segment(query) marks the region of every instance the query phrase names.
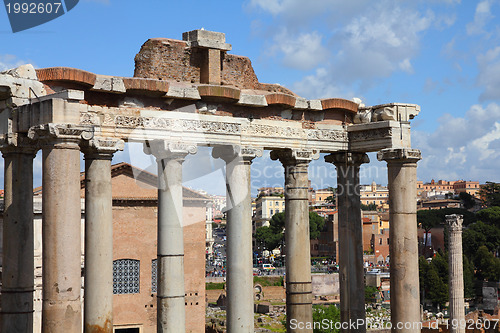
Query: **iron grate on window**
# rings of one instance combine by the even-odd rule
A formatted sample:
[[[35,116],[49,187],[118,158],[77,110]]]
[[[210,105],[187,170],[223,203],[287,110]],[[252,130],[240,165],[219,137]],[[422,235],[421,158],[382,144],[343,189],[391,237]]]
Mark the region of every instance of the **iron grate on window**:
[[[156,293],[157,291],[157,259],[153,259],[152,262],[152,282],[151,280],[152,286],[152,293]]]
[[[113,294],[131,294],[140,292],[140,261],[131,259],[121,259],[113,261]]]

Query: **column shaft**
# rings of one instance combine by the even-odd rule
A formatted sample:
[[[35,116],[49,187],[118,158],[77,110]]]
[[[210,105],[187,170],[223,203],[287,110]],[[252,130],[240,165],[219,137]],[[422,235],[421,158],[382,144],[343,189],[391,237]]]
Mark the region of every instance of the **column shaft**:
[[[42,318],[42,333],[53,333],[80,332],[82,328],[82,319],[80,295],[81,291],[81,211],[80,188],[80,152],[77,143],[69,142],[62,142],[43,147],[43,207],[42,239],[43,289]]]
[[[33,332],[33,302],[34,280],[34,252],[33,209],[33,161],[34,155],[33,150],[24,152],[20,149],[4,154],[4,180],[5,186],[3,228],[3,256],[2,293],[1,332],[24,333]]]
[[[221,146],[213,149],[212,154],[214,158],[223,158],[226,162],[227,207],[227,241],[226,245],[227,261],[227,295],[228,299],[227,312],[227,332],[232,333],[254,333],[254,315],[252,253],[252,217],[250,180],[251,162],[254,157],[263,155],[260,149],[244,148],[237,146]]]
[[[286,269],[286,282],[287,328],[288,332],[309,332],[309,330],[295,330],[290,328],[290,322],[293,318],[298,322],[305,323],[312,322],[312,299],[310,249],[308,195],[308,163],[299,163],[295,165],[290,165],[285,167],[285,231],[286,253],[287,262]]]
[[[366,332],[365,320],[366,316],[365,310],[364,287],[363,248],[363,235],[360,203],[359,172],[360,164],[369,162],[368,156],[363,153],[351,153],[344,152],[329,155],[324,160],[335,163],[337,170],[337,192],[339,216],[339,274],[341,322],[355,325],[345,325],[349,328],[341,330],[345,332]]]
[[[182,166],[183,158],[158,158],[158,176],[159,180],[158,197],[158,260],[157,325],[157,332],[172,333],[185,332],[185,299],[184,276],[184,253],[183,230],[183,219]]]
[[[448,248],[449,254],[449,286],[450,308],[450,314],[449,325],[451,333],[465,333],[465,314],[464,293],[463,270],[462,237],[462,229],[463,217],[460,215],[447,215],[446,217],[449,228],[449,244]]]
[[[100,154],[86,153],[85,158],[85,174],[86,178],[85,195],[85,282],[84,305],[84,333],[113,333],[113,327],[113,233],[111,175],[111,160],[112,154]]]
[[[416,150],[396,149],[388,149],[378,153],[379,160],[386,160],[388,164],[388,176],[390,233],[390,271],[391,311],[392,333],[399,332],[412,333],[420,332],[420,308],[419,285],[418,249],[417,232],[416,209],[417,187],[416,180],[417,162],[420,158],[420,152]]]
[[[311,325],[312,321],[312,297],[309,224],[308,193],[308,165],[311,160],[319,155],[311,151],[304,151],[284,150],[282,151],[272,151],[270,157],[274,160],[279,159],[283,164],[285,171],[285,241],[286,263],[286,301],[287,323],[287,332],[312,333]]]

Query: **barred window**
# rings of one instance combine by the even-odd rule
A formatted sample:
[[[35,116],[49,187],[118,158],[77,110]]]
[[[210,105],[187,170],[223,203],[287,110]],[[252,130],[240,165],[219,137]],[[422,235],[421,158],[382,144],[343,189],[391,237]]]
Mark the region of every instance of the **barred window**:
[[[152,282],[151,280],[152,286],[152,293],[156,293],[157,291],[157,269],[158,271],[157,259],[154,259],[153,258],[151,268],[152,266]]]
[[[113,261],[113,294],[128,294],[139,293],[140,291],[139,284],[140,286],[140,261],[131,259],[121,259]]]

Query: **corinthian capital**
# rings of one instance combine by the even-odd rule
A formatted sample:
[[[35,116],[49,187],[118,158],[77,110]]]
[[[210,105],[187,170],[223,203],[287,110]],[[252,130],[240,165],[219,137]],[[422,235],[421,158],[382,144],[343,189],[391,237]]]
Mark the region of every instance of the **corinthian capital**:
[[[446,215],[446,221],[450,231],[462,231],[463,219],[463,215],[451,214],[453,215]]]

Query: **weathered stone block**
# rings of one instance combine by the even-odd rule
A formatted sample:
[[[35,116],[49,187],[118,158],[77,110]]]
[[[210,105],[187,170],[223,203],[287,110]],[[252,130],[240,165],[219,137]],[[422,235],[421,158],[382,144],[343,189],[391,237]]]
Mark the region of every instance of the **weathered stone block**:
[[[268,106],[266,99],[264,95],[253,95],[241,93],[239,101],[236,103],[239,105],[252,106],[261,107]]]

